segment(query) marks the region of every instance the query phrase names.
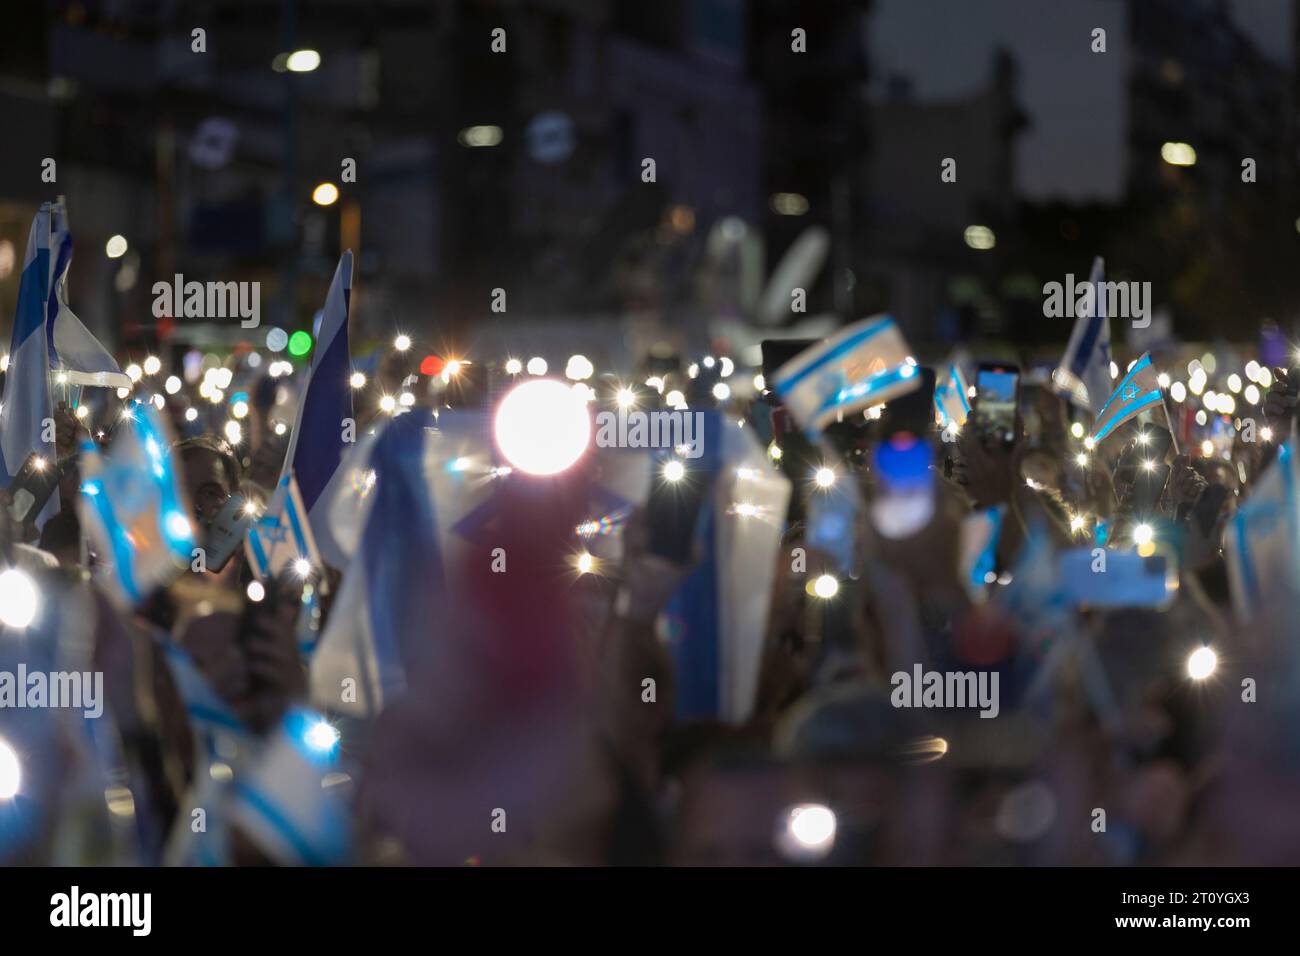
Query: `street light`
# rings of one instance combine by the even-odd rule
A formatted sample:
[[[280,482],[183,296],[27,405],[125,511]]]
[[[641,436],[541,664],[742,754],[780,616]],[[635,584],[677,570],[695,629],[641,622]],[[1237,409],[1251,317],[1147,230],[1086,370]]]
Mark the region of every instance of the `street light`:
[[[288,71],[298,73],[314,72],[319,66],[321,61],[320,54],[315,49],[301,49],[290,53],[286,59],[285,64]]]
[[[1196,152],[1192,146],[1183,142],[1165,142],[1161,147],[1161,159],[1170,165],[1188,167],[1195,165],[1197,160]]]

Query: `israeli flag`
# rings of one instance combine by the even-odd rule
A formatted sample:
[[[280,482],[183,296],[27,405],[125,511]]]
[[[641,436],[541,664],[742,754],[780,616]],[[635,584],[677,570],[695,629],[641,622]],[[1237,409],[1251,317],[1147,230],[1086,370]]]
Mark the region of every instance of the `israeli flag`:
[[[90,440],[83,443],[81,450],[82,483],[79,510],[82,524],[96,545],[96,575],[109,594],[125,605],[135,605],[191,564],[195,544],[189,508],[170,453],[170,433],[156,409],[148,403],[131,406],[131,417],[120,428],[107,461]]]
[[[193,782],[166,845],[163,863],[170,866],[224,866],[230,864],[230,837],[227,813],[230,800],[232,767],[239,765],[241,756],[254,749],[256,742],[245,726],[212,687],[188,653],[176,644],[162,643],[162,647],[173,682],[185,706],[195,750]],[[193,830],[194,810],[203,810],[205,828],[197,832]]]
[[[959,427],[964,425],[971,410],[967,384],[959,366],[955,361],[950,361],[946,370],[940,381],[935,385],[934,404],[941,425],[946,427],[952,423]]]
[[[1300,583],[1296,570],[1300,563],[1300,498],[1296,495],[1300,477],[1297,473],[1297,456],[1290,442],[1280,445],[1276,459],[1259,478],[1247,499],[1240,505],[1227,526],[1223,550],[1225,554],[1233,603],[1238,620],[1245,623],[1273,609],[1293,606],[1300,595]]]
[[[389,420],[370,446],[365,461],[349,461],[346,473],[361,476],[357,494],[371,499],[354,507],[352,514],[364,521],[332,611],[309,664],[311,698],[324,708],[356,716],[373,716],[405,689],[407,666],[419,651],[411,644],[428,642],[431,623],[441,618],[446,589],[443,543],[449,515],[440,510],[436,480],[444,478],[474,492],[458,496],[455,486],[441,489],[447,512],[463,511],[467,505],[449,500],[457,497],[478,499],[484,484],[472,461],[483,453],[484,440],[472,441],[433,431],[433,419],[429,410],[416,410]],[[339,700],[345,679],[356,685],[355,698]]]
[[[338,731],[319,714],[302,707],[290,709],[258,754],[237,767],[231,787],[231,820],[260,850],[279,865],[334,866],[347,863],[351,854],[351,837],[347,808],[332,787],[336,782],[330,775],[338,773],[341,744]]]
[[[53,407],[49,384],[49,362],[46,323],[47,305],[50,298],[54,264],[50,253],[52,204],[44,203],[34,218],[23,263],[3,394],[0,404],[0,466],[6,487],[15,478],[27,456],[34,452],[53,462],[56,454],[53,429]],[[42,524],[52,511],[48,506],[37,524]]]
[[[711,482],[696,530],[705,557],[666,605],[661,623],[675,667],[677,716],[743,723],[753,711],[777,557],[792,488],[788,479],[772,467],[762,447],[752,438],[750,429],[740,429],[720,411],[704,412],[703,456],[688,463],[687,479]]]
[[[1063,357],[1053,377],[1055,382],[1075,404],[1088,409],[1098,416],[1106,397],[1111,391],[1110,367],[1112,360],[1109,320],[1105,313],[1102,285],[1104,281],[1104,263],[1101,257],[1095,257],[1088,282],[1093,285],[1093,307],[1090,314],[1077,317]]]
[[[1092,434],[1093,441],[1099,442],[1109,436],[1116,428],[1150,408],[1162,402],[1162,393],[1158,379],[1158,373],[1148,354],[1144,354],[1134,363],[1113,393],[1097,413]]]
[[[61,197],[52,207],[52,236],[51,247],[54,258],[53,278],[47,308],[47,338],[50,366],[57,373],[58,381],[71,385],[113,388],[129,388],[132,383],[113,357],[70,309],[67,299],[67,275],[72,256],[72,240],[64,201]]]
[[[245,543],[246,552],[253,572],[260,579],[267,580],[276,576],[287,566],[300,559],[305,559],[315,568],[320,567],[321,559],[296,479],[292,474],[282,478],[264,512],[249,530]]]
[[[804,430],[814,436],[845,416],[912,391],[920,385],[920,378],[905,341],[894,320],[886,315],[862,320],[846,327],[830,338],[807,349],[777,370],[772,386],[792,416]]]
[[[330,484],[340,479],[340,465],[349,446],[343,439],[344,420],[353,418],[348,322],[354,257],[349,249],[341,256],[327,296],[310,368],[301,387],[297,413],[281,477],[296,476],[301,497],[322,559],[336,568],[346,567],[347,556],[331,535],[327,516]]]

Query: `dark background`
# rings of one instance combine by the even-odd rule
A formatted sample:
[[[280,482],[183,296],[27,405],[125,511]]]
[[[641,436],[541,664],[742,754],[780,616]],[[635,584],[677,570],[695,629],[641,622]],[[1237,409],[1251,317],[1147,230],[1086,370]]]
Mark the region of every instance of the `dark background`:
[[[211,331],[156,326],[151,285],[181,271],[188,279],[261,281],[264,327],[309,328],[342,245],[358,252],[353,353],[404,329],[433,351],[471,353],[500,341],[575,342],[614,362],[665,338],[680,348],[716,346],[730,322],[749,323],[774,263],[810,225],[828,230],[831,252],[809,288],[807,315],[830,314],[840,321],[888,309],[921,348],[1005,341],[1058,352],[1069,325],[1042,317],[1042,283],[1086,276],[1093,255],[1105,255],[1110,278],[1149,282],[1181,339],[1251,341],[1268,318],[1289,329],[1300,316],[1296,2],[1202,0],[818,0],[814,3],[770,0],[433,0],[199,0],[195,2],[26,0],[5,5],[0,58],[0,335],[11,321],[26,234],[37,202],[66,194],[77,251],[70,278],[73,308],[98,336],[123,356],[212,337]],[[321,66],[310,74],[276,71],[276,56],[302,47],[320,51]],[[1160,159],[1165,141],[1191,143],[1197,164],[1178,168]],[[994,231],[993,249],[970,249],[963,237],[973,223]],[[315,206],[311,190],[325,180],[340,186],[339,202]],[[205,157],[200,142],[215,121],[232,135]],[[496,146],[466,146],[480,126],[500,128]],[[116,233],[129,240],[127,255],[109,260],[104,242]],[[508,290],[507,314],[490,312],[493,288]],[[958,160],[958,182],[939,181],[944,157]],[[57,159],[57,184],[42,183],[40,161]],[[339,182],[342,158],[356,159],[357,182]],[[657,182],[641,182],[642,158],[656,159]],[[1256,160],[1257,182],[1241,182],[1242,158]],[[206,30],[206,53],[191,52],[192,29]],[[491,31],[506,30],[506,53],[491,52]],[[806,31],[807,53],[791,52],[794,28]],[[1106,29],[1106,53],[1091,51],[1096,27]]]

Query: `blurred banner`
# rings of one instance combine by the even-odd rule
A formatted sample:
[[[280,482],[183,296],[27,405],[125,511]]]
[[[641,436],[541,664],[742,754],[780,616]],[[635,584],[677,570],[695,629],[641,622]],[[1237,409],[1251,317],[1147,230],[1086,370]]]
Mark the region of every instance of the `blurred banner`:
[[[744,428],[718,411],[706,413],[703,440],[704,456],[691,466],[697,478],[707,473],[712,484],[696,529],[704,559],[683,583],[663,612],[669,648],[675,666],[677,716],[741,723],[749,716],[754,703],[771,596],[786,511],[792,490],[790,482],[770,465],[763,450]]]

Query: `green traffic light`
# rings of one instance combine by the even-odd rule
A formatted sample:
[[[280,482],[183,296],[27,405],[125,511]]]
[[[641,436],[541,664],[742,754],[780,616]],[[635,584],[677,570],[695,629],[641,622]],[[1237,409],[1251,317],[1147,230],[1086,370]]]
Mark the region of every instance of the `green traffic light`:
[[[288,344],[288,350],[290,354],[296,357],[300,357],[305,355],[312,350],[313,342],[310,333],[300,330],[295,332],[290,336]]]

